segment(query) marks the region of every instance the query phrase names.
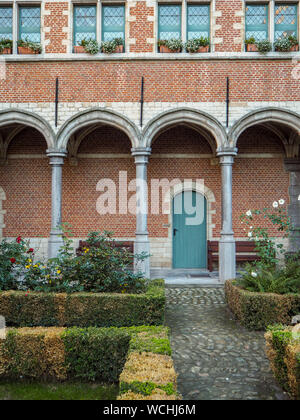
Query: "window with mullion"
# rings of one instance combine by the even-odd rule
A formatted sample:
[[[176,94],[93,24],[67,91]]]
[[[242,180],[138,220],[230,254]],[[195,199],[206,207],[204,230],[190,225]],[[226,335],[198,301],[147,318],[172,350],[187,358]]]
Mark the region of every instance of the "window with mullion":
[[[103,6],[102,11],[102,41],[110,41],[116,38],[122,38],[125,42],[125,9],[124,5],[118,5],[114,6]]]
[[[41,15],[40,6],[19,6],[19,39],[26,41],[41,43]]]
[[[298,24],[297,14],[298,10],[297,4],[281,4],[275,4],[275,40],[281,39],[285,37],[293,36],[298,37],[298,32],[297,28]]]
[[[2,7],[1,5],[0,10],[0,40],[3,39],[8,39],[12,40],[13,38],[13,8],[11,7]]]
[[[187,40],[198,38],[210,38],[210,9],[209,5],[187,5]]]
[[[96,12],[96,6],[82,5],[74,5],[74,45],[80,45],[82,40],[96,40],[96,19],[97,21]]]
[[[159,5],[158,26],[158,39],[162,40],[177,39],[181,39],[181,5]]]
[[[268,21],[268,4],[246,4],[246,39],[254,37],[256,41],[266,40],[269,38]]]

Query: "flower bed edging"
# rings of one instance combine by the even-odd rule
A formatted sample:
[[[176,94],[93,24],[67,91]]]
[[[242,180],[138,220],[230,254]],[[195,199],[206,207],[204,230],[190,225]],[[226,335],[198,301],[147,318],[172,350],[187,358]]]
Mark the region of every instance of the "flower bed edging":
[[[244,290],[234,284],[234,280],[228,280],[225,284],[225,293],[226,301],[231,311],[239,322],[248,329],[257,330],[265,330],[269,325],[282,324],[290,324],[292,317],[300,313],[300,294],[292,294],[280,295],[269,293],[256,293]]]
[[[100,327],[125,327],[143,325],[161,325],[164,320],[165,301],[164,280],[154,280],[150,282],[147,292],[141,294],[101,293],[87,293],[61,294],[38,292],[33,292],[11,291],[0,292],[0,314],[5,317],[7,325],[16,327],[35,326],[45,326],[72,327],[70,326],[87,327],[91,326]]]

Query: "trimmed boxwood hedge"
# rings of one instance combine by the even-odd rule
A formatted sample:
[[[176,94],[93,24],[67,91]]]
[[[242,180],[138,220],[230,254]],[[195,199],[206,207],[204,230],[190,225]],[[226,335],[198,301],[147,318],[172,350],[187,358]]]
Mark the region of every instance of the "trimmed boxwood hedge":
[[[245,290],[237,286],[234,280],[228,280],[225,284],[225,293],[226,301],[231,311],[240,323],[247,328],[254,330],[265,330],[269,325],[282,324],[290,324],[292,317],[300,313],[300,294],[291,294],[281,295],[269,293],[256,293]]]
[[[271,368],[277,381],[283,389],[289,393],[292,398],[299,400],[300,398],[300,335],[292,334],[292,328],[277,326],[270,329],[265,335],[267,345],[265,350],[270,361]]]
[[[16,327],[31,326],[49,326],[108,327],[113,326],[118,327],[146,325],[161,325],[164,321],[165,297],[163,280],[158,279],[150,282],[146,293],[140,294],[77,293],[71,294],[59,294],[39,292],[7,291],[0,292],[0,315],[5,317],[7,325]]]
[[[16,380],[21,378],[39,381],[53,381],[78,380],[99,381],[107,383],[117,382],[120,375],[120,399],[148,399],[155,395],[164,395],[169,399],[178,399],[176,388],[176,376],[171,355],[168,328],[161,326],[142,326],[138,327],[116,328],[91,328],[61,328],[57,327],[13,328],[8,329],[6,340],[0,340],[0,379]]]

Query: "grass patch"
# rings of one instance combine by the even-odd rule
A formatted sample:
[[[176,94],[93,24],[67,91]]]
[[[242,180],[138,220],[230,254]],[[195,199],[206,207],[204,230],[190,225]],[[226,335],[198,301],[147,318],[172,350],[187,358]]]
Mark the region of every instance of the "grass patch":
[[[11,383],[0,381],[0,400],[116,400],[118,393],[118,385],[106,385],[86,383],[75,383],[53,384],[22,382],[17,382]]]

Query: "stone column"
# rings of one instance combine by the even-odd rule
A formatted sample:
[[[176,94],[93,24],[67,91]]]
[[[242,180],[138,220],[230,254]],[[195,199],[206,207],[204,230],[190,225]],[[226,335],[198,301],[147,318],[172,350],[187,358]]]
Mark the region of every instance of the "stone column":
[[[64,158],[66,155],[66,151],[52,151],[48,150],[47,153],[50,159],[50,164],[52,167],[52,184],[51,207],[51,229],[50,236],[48,244],[48,257],[53,258],[57,256],[59,249],[63,243],[62,237],[61,224],[62,219],[61,215],[62,211],[62,167],[64,162]]]
[[[136,219],[136,236],[134,249],[135,255],[144,252],[149,255],[150,251],[149,237],[147,226],[148,204],[147,177],[147,169],[148,159],[151,152],[151,148],[134,148],[132,151],[132,155],[135,159],[136,169],[136,180],[137,184],[136,193],[137,208]],[[142,261],[135,261],[135,272],[141,271],[147,279],[150,277],[150,257],[149,257]]]
[[[222,178],[222,224],[221,237],[219,243],[219,276],[220,282],[224,283],[225,281],[236,277],[236,246],[234,236],[232,218],[232,167],[234,162],[234,158],[237,153],[237,149],[226,149],[218,151],[217,155],[220,159]]]
[[[287,158],[285,161],[285,169],[289,172],[290,176],[289,195],[290,199],[290,203],[288,207],[288,211],[291,221],[292,226],[292,230],[289,243],[289,247],[288,251],[292,253],[299,252],[300,250],[300,159],[294,159]]]

